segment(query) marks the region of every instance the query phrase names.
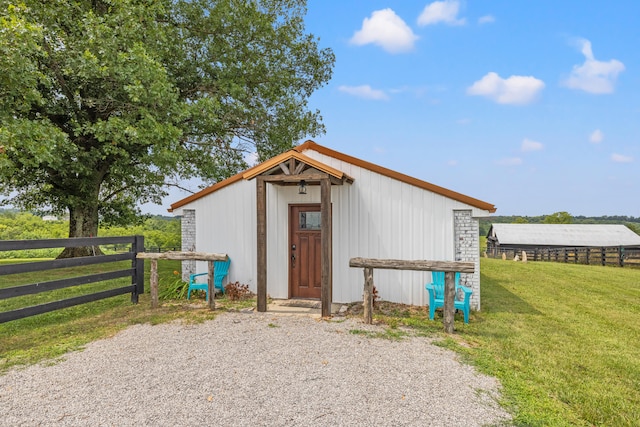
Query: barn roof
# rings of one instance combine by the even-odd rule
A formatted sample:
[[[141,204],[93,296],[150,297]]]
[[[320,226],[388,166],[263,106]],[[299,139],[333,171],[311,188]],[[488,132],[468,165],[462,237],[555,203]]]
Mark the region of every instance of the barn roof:
[[[444,196],[449,198],[492,213],[496,211],[496,207],[492,204],[456,192],[380,166],[339,152],[328,148],[309,140],[287,152],[275,158],[262,163],[204,189],[172,204],[168,212],[170,212],[227,186],[243,179],[249,179],[263,171],[270,166],[274,159],[278,159],[281,156],[294,156],[298,157],[307,150],[311,150],[363,168],[406,183]],[[321,166],[325,168],[334,169],[329,166],[318,163],[317,167]],[[310,161],[305,155],[305,161]],[[335,173],[342,173],[339,170]]]
[[[579,246],[599,247],[608,246],[640,246],[640,236],[624,225],[602,224],[493,224],[486,237],[496,239],[500,246],[511,245],[562,246],[568,247]]]

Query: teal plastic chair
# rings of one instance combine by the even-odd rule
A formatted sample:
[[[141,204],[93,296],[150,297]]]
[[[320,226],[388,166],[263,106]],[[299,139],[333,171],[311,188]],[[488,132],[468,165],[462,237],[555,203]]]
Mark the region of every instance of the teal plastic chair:
[[[223,279],[227,276],[231,258],[227,257],[227,261],[214,261],[214,289],[220,290],[224,295]],[[189,301],[192,290],[205,290],[205,299],[208,300],[208,283],[197,282],[196,279],[202,276],[207,276],[209,272],[205,273],[190,274],[189,285],[187,293],[187,298]]]
[[[444,306],[445,273],[438,271],[432,271],[432,282],[425,285],[425,287],[429,294],[429,316],[432,321],[434,318],[436,308]],[[472,294],[472,290],[465,286],[459,284],[460,272],[455,272],[455,293],[456,297],[454,301],[454,308],[457,310],[462,310],[464,317],[464,322],[469,323],[470,298]],[[464,295],[462,300],[458,299],[460,289]]]

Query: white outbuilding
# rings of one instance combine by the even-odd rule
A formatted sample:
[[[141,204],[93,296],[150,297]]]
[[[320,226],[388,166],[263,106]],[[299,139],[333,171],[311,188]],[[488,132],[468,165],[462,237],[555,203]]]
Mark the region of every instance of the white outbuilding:
[[[471,308],[480,310],[479,218],[488,216],[496,210],[492,204],[467,196],[307,141],[293,149],[172,204],[170,211],[182,218],[182,250],[188,251],[227,253],[231,260],[227,281],[247,284],[253,293],[266,288],[270,297],[278,299],[306,298],[319,299],[324,284],[333,303],[346,303],[363,300],[363,270],[349,267],[349,259],[356,257],[387,259],[448,261],[470,261],[475,263],[475,274],[461,274],[461,283],[473,289]],[[381,300],[414,305],[428,305],[428,296],[424,284],[430,281],[430,272],[390,270],[376,270],[375,285]],[[206,272],[206,263],[183,261],[183,278],[194,272]]]

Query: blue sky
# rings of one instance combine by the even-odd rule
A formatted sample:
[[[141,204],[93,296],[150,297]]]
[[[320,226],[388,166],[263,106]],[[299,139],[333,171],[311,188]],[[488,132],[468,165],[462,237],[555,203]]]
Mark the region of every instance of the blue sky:
[[[564,210],[574,215],[640,215],[640,50],[640,2],[634,0],[602,1],[494,0],[396,1],[360,0],[344,1],[308,0],[307,30],[320,38],[320,46],[333,48],[337,59],[332,80],[310,98],[310,108],[320,110],[328,133],[314,141],[342,152],[497,205],[497,215],[542,215]],[[163,206],[150,210],[160,213],[184,195],[171,195]]]

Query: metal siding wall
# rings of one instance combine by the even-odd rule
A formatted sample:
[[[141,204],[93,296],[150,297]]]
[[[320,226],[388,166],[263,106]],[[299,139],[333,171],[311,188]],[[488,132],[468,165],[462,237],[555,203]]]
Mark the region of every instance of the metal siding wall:
[[[443,260],[454,260],[453,210],[467,205],[382,175],[309,150],[303,154],[343,171],[354,179],[354,184],[333,187],[332,193],[333,205],[333,280],[334,284],[333,297],[334,302],[349,302],[362,300],[364,278],[362,270],[348,267],[348,259],[355,257]],[[425,305],[429,299],[423,285],[431,279],[430,272],[422,272],[387,270],[374,270],[374,282],[381,299],[413,305]]]
[[[256,292],[256,186],[255,181],[239,181],[212,194],[197,200],[183,208],[188,209],[194,209],[196,213],[196,250],[204,252],[227,253],[231,259],[229,274],[225,280],[229,282],[238,281],[243,284],[248,284],[252,292]],[[207,267],[205,262],[197,262],[196,272],[207,272]]]

